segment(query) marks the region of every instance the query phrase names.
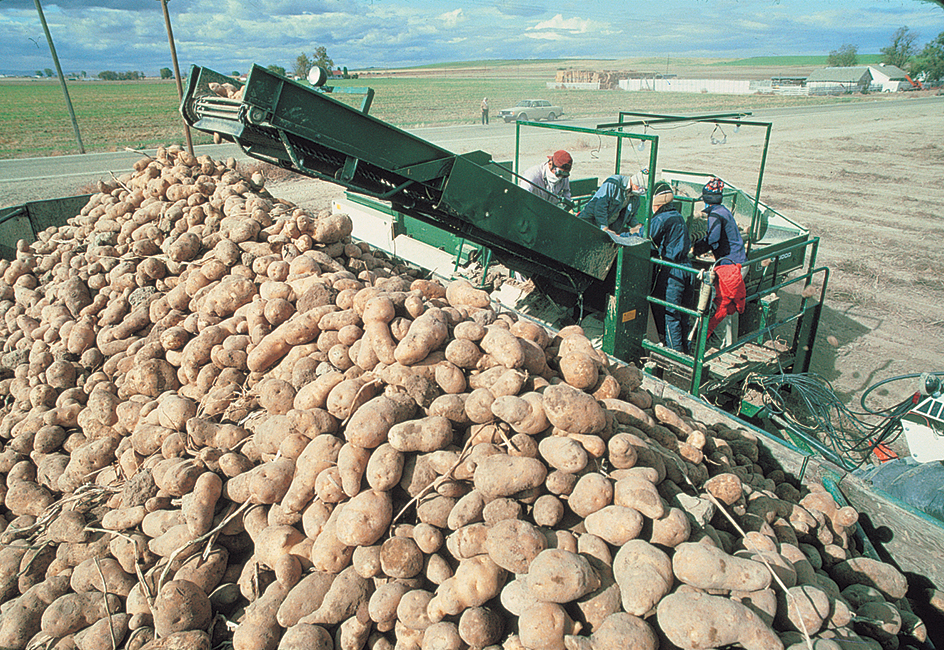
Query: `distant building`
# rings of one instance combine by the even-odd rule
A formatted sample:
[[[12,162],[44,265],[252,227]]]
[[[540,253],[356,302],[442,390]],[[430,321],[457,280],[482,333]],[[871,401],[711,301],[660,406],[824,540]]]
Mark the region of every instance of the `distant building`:
[[[910,89],[912,84],[909,80],[906,72],[895,66],[883,63],[878,65],[869,66],[870,73],[874,84],[881,84],[883,92],[897,92],[901,90]]]
[[[876,85],[873,89],[873,79],[869,66],[855,66],[851,67],[831,67],[814,70],[805,81],[809,94],[837,94],[859,92],[882,91],[881,85]]]
[[[546,84],[548,87],[559,88],[584,89],[614,89],[618,87],[620,81],[639,75],[639,73],[622,71],[594,70],[557,70],[555,77],[555,82]]]

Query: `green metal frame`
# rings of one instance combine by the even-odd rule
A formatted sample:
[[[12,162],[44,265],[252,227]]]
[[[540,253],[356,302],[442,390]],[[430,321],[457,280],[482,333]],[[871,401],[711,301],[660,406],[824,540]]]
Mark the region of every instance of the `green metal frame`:
[[[752,342],[766,340],[775,331],[797,321],[793,345],[795,351],[794,372],[808,370],[827,281],[825,276],[819,299],[815,302],[805,296],[796,315],[772,323],[765,315],[756,332],[706,357],[706,327],[710,314],[648,296],[652,275],[659,266],[678,269],[695,277],[703,276],[704,271],[652,258],[649,265],[638,251],[626,250],[618,255],[613,293],[608,297],[602,350],[621,359],[634,359],[646,352],[654,352],[692,370],[689,393],[699,396],[707,362]],[[727,183],[723,201],[735,215],[744,212],[751,217],[746,246],[751,268],[748,302],[757,302],[784,287],[802,281],[808,286],[816,273],[828,274],[828,269],[814,269],[818,239],[809,239],[809,231],[760,202],[772,123],[745,119],[751,113],[737,112],[687,116],[620,111],[617,122],[599,124],[594,128],[526,121],[516,123],[513,174],[518,175],[523,131],[528,128],[616,137],[614,173],[620,173],[623,139],[649,142],[649,169],[657,169],[659,135],[648,131],[658,125],[685,122],[724,124],[765,129],[754,197]],[[649,303],[681,311],[697,321],[698,329],[691,358],[656,344],[646,338]],[[674,182],[702,185],[712,174],[663,169],[663,174]],[[643,233],[648,241],[652,189],[656,174],[650,174],[645,206],[641,206]],[[773,219],[788,236],[773,243],[763,241]],[[688,223],[692,219],[697,200],[679,196],[678,200]],[[786,282],[778,281],[789,272],[802,268],[808,260],[807,270],[797,279]],[[645,309],[638,309],[639,293],[646,295]],[[630,132],[626,129],[643,126],[643,133]]]
[[[76,196],[28,202],[24,204],[0,209],[0,256],[4,259],[14,259],[16,255],[16,243],[21,240],[31,243],[36,241],[38,234],[50,226],[59,227],[66,224],[68,219],[77,215],[93,195],[85,194]]]
[[[748,112],[722,113],[712,115],[702,115],[697,117],[624,111],[620,111],[618,123],[598,125],[599,128],[634,126],[641,126],[645,128],[659,124],[682,122],[691,122],[712,123],[716,125],[727,124],[737,127],[760,127],[765,129],[765,140],[760,162],[754,198],[755,202],[751,217],[751,224],[748,240],[745,244],[749,253],[752,242],[757,240],[758,219],[761,191],[768,152],[772,124],[768,122],[753,121],[742,119],[752,114]],[[627,122],[626,117],[643,118],[638,120]],[[654,165],[649,169],[655,169]]]

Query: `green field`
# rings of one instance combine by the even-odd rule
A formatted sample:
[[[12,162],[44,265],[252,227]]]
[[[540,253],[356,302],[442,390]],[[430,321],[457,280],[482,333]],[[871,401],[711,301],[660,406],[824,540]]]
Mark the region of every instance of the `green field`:
[[[124,148],[152,148],[163,143],[184,142],[183,123],[179,115],[176,85],[172,82],[73,82],[67,85],[86,152],[114,151]],[[0,123],[5,124],[0,136],[0,158],[37,157],[78,153],[74,132],[60,85],[54,81],[24,81],[0,83]],[[194,134],[194,143],[210,143],[213,138],[203,134]]]
[[[836,98],[816,98],[757,95],[746,96],[669,93],[636,93],[547,89],[546,82],[553,80],[554,70],[564,64],[572,68],[575,61],[490,61],[429,68],[422,75],[389,77],[365,76],[359,79],[329,82],[339,86],[370,86],[376,93],[370,115],[404,128],[477,123],[479,116],[481,97],[488,96],[492,115],[523,98],[542,98],[564,107],[564,120],[585,117],[616,118],[619,110],[671,113],[742,110],[869,99],[855,94]],[[184,125],[179,114],[175,82],[150,80],[133,82],[70,81],[69,91],[86,152],[96,152],[147,148],[185,142]],[[0,80],[0,159],[48,156],[79,153],[74,133],[60,86],[55,80]],[[587,68],[619,69],[624,61],[586,62]],[[212,142],[211,136],[195,131],[192,135],[195,144]],[[655,66],[656,60],[638,60],[636,66]],[[700,68],[699,62],[687,62],[687,71]],[[727,64],[712,60],[711,67]],[[792,59],[789,66],[800,64]]]

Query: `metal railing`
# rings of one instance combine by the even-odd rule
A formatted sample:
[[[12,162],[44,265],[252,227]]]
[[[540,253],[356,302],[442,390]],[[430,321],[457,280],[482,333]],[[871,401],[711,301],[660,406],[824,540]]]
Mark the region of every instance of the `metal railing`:
[[[800,352],[799,359],[794,358],[794,372],[804,372],[808,370],[813,341],[828,282],[829,272],[828,267],[815,267],[819,238],[814,238],[750,261],[752,265],[760,263],[765,270],[769,266],[762,263],[768,259],[774,260],[771,264],[776,270],[776,258],[790,250],[810,247],[807,270],[796,277],[756,291],[745,298],[748,303],[758,301],[787,287],[800,283],[804,285],[799,308],[789,316],[765,325],[706,356],[707,324],[713,312],[713,303],[703,312],[648,295],[648,303],[675,310],[696,320],[694,347],[690,356],[646,339],[642,341],[643,349],[668,358],[674,362],[691,370],[691,380],[688,390],[694,396],[698,397],[705,385],[702,380],[706,366],[710,362],[753,342],[773,338],[773,332],[796,322],[792,350]],[[651,262],[660,267],[679,270],[698,278],[703,282],[708,278],[706,271],[653,258]],[[814,277],[822,273],[822,284],[817,300],[807,290],[813,283]]]

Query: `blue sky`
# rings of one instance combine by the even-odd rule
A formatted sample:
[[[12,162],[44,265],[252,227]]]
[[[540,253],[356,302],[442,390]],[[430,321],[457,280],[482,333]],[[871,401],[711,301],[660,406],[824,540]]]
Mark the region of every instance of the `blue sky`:
[[[756,56],[825,55],[847,43],[857,46],[860,54],[874,54],[889,44],[896,29],[906,26],[918,34],[918,49],[944,32],[944,9],[940,0],[641,0],[582,0],[575,2],[532,0],[173,0],[168,3],[180,65],[185,69],[193,63],[221,71],[245,71],[252,63],[281,65],[290,69],[295,58],[323,44],[336,64],[354,70],[367,67],[392,67],[487,59],[566,58],[622,59],[640,57],[742,58]],[[41,0],[64,73],[137,70],[151,76],[171,62],[160,1],[151,0]],[[26,73],[54,67],[33,0],[0,0],[0,73]]]

